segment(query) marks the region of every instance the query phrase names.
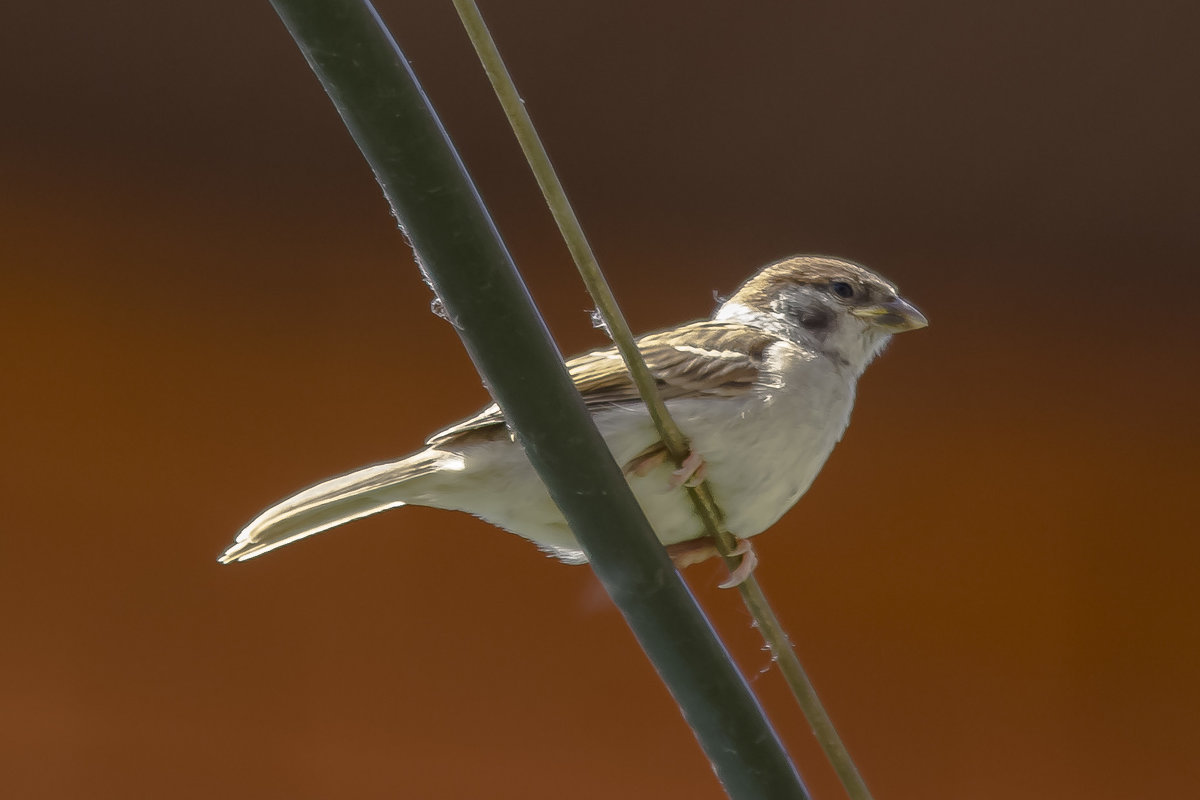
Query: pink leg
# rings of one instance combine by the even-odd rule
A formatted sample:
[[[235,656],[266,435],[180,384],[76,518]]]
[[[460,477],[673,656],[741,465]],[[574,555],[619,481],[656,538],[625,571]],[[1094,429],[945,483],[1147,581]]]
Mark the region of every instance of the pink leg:
[[[707,472],[707,465],[700,453],[690,452],[678,469],[672,472],[667,484],[671,490],[683,487],[695,488],[704,482]],[[623,472],[628,476],[645,477],[655,469],[667,461],[667,452],[665,446],[660,442],[643,451],[624,465]]]
[[[736,546],[732,553],[741,556],[741,560],[737,567],[730,573],[730,577],[724,582],[719,584],[719,588],[725,589],[734,588],[747,580],[757,567],[758,559],[750,540],[738,538]]]
[[[639,477],[646,477],[652,470],[666,461],[666,451],[660,443],[635,457],[623,467],[623,472],[627,475],[631,475]]]
[[[706,537],[666,546],[667,551],[677,569],[681,569],[721,555],[710,538]],[[744,582],[757,567],[757,557],[749,540],[738,538],[732,554],[742,556],[741,562],[730,574],[730,578],[720,584],[720,588],[732,588]]]
[[[694,451],[689,451],[689,454],[677,470],[673,471],[669,483],[672,488],[679,488],[683,486],[694,488],[703,483],[707,470],[707,466],[701,455]]]

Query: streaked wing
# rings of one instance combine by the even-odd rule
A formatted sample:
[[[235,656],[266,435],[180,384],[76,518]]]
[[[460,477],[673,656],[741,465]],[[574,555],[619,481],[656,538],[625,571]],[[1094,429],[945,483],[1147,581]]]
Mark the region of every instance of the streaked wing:
[[[749,391],[758,377],[765,349],[775,339],[771,335],[739,323],[703,321],[648,335],[638,340],[639,347],[664,399],[692,396],[734,396]],[[567,362],[570,374],[588,407],[642,402],[615,346],[588,352]],[[493,403],[476,415],[432,435],[426,442],[431,445],[461,444],[468,440],[485,440],[509,435],[499,408]]]

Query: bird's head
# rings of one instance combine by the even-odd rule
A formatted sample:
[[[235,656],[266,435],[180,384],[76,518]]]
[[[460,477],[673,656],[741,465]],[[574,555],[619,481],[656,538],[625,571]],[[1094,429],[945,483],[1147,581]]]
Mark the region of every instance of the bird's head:
[[[717,311],[714,319],[735,321],[768,331],[824,353],[860,372],[882,351],[893,334],[925,327],[928,323],[920,311],[900,296],[895,286],[880,276],[853,262],[826,256],[794,256],[765,266],[742,285]]]

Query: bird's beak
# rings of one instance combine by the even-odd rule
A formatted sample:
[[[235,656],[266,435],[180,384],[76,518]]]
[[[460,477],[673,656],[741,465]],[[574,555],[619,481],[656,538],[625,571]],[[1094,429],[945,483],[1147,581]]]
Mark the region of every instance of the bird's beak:
[[[901,298],[894,298],[881,304],[852,309],[851,313],[863,319],[867,322],[890,333],[896,333],[919,329],[927,326],[928,322],[925,316],[914,306]]]

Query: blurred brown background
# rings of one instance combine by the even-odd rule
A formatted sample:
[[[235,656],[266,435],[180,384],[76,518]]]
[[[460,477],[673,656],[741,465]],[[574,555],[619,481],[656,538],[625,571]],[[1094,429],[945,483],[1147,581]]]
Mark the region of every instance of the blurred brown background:
[[[902,337],[864,379],[853,425],[808,498],[758,542],[763,580],[877,798],[1186,797],[1200,779],[1197,608],[1196,325],[1199,128],[1195,4],[874,2],[590,3],[538,1],[483,6],[634,328],[645,331],[704,314],[758,264],[797,251],[847,255],[892,276],[932,319],[930,330]],[[2,364],[0,782],[13,798],[722,797],[687,727],[586,568],[564,567],[469,517],[408,508],[231,568],[213,559],[260,508],[321,477],[411,451],[428,432],[480,407],[487,397],[450,328],[438,318],[370,173],[268,3],[133,3],[18,4],[0,30],[0,223]],[[388,1],[379,6],[461,150],[564,350],[598,345],[584,294],[448,3]],[[722,569],[704,564],[687,576],[747,671],[818,800],[842,797],[734,595],[713,589]]]

